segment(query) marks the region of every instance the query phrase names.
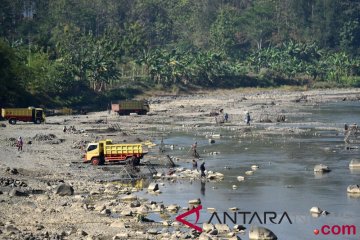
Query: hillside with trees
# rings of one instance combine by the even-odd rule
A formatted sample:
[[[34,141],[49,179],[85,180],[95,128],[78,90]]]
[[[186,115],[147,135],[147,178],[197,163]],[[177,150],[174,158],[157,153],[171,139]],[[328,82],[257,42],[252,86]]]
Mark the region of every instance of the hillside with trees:
[[[360,1],[354,0],[177,0],[2,0],[0,11],[0,106],[18,106],[41,105],[51,107],[105,106],[109,100],[130,98],[146,89],[167,89],[171,91],[198,88],[224,88],[254,86],[306,85],[312,87],[356,87],[360,85]]]

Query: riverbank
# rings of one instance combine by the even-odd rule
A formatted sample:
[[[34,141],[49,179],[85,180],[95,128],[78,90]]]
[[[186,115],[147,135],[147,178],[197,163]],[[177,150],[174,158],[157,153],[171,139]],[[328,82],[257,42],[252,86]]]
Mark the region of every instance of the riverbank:
[[[280,135],[298,135],[307,133],[306,124],[343,133],[342,127],[320,122],[305,123],[301,121],[308,113],[301,110],[305,107],[314,106],[324,102],[347,101],[360,101],[360,89],[348,89],[299,91],[275,90],[261,90],[251,89],[250,91],[238,90],[224,90],[190,95],[153,97],[149,99],[151,110],[147,116],[119,116],[105,111],[80,115],[47,117],[46,124],[36,125],[28,123],[20,123],[13,125],[3,122],[6,126],[0,128],[0,170],[1,174],[0,185],[0,239],[50,239],[54,237],[58,239],[117,239],[158,239],[182,239],[195,237],[194,232],[189,230],[177,231],[179,224],[175,219],[162,217],[163,221],[156,223],[149,223],[146,218],[148,213],[167,215],[175,209],[180,210],[189,206],[169,206],[162,204],[161,193],[155,194],[157,201],[141,199],[137,193],[143,189],[147,189],[146,185],[137,187],[120,185],[116,179],[119,166],[96,167],[82,163],[83,147],[89,142],[110,137],[115,142],[139,142],[149,140],[158,142],[169,133],[186,132],[198,137],[215,138],[224,130],[232,133],[230,137],[237,138]],[[153,147],[145,158],[158,165],[166,164],[166,157],[158,155],[158,147]],[[18,152],[14,144],[18,136],[22,136],[25,144],[22,152]],[[184,148],[184,154],[177,161],[190,162],[192,158]],[[62,183],[70,187],[64,197],[60,195],[59,187]],[[252,119],[249,126],[244,123],[245,112],[249,112]],[[162,184],[167,185],[171,179],[159,178],[158,183],[161,191]],[[74,131],[63,133],[63,126],[74,126]],[[226,112],[229,116],[228,122],[223,122],[223,116]],[[188,181],[198,181],[196,176],[190,176]],[[237,235],[238,231],[232,231],[228,238]],[[142,172],[146,172],[146,167],[141,167]],[[162,171],[167,172],[168,168],[164,167]],[[177,204],[175,196],[173,204]]]

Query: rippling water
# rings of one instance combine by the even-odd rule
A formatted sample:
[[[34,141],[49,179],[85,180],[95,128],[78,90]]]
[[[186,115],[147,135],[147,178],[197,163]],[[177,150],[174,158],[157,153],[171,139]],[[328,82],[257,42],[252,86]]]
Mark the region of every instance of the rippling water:
[[[348,167],[350,160],[358,157],[359,153],[357,149],[347,150],[343,140],[343,133],[333,130],[319,130],[319,126],[328,126],[341,129],[345,123],[359,122],[360,110],[360,102],[338,102],[306,107],[301,110],[310,113],[295,120],[304,123],[309,123],[310,131],[306,134],[293,137],[276,135],[271,137],[257,138],[229,138],[234,132],[222,132],[223,137],[217,140],[215,144],[210,145],[206,138],[187,134],[177,134],[170,135],[164,140],[166,144],[174,144],[177,150],[179,146],[187,149],[168,151],[170,155],[184,156],[191,143],[197,140],[200,154],[205,160],[207,170],[219,171],[225,174],[225,179],[221,182],[210,182],[202,183],[198,181],[191,183],[184,181],[173,183],[166,182],[161,189],[163,193],[158,198],[147,194],[147,198],[157,201],[161,199],[167,204],[175,203],[186,207],[188,200],[200,198],[203,208],[198,225],[209,220],[211,214],[205,210],[209,207],[215,207],[222,219],[222,213],[232,207],[238,207],[240,212],[251,212],[250,217],[256,212],[262,220],[264,212],[276,212],[279,216],[274,222],[278,222],[281,215],[285,212],[289,215],[292,225],[285,219],[279,224],[260,224],[258,219],[254,218],[251,224],[248,217],[244,223],[243,215],[238,214],[237,223],[243,225],[249,229],[251,225],[261,225],[270,229],[281,239],[360,239],[360,196],[351,196],[346,193],[347,186],[351,184],[360,184],[360,171],[351,171]],[[314,234],[313,229],[319,229],[324,225],[356,225],[357,235]],[[329,174],[318,175],[314,174],[313,167],[320,163],[328,165],[332,170]],[[329,212],[329,215],[314,218],[310,215],[309,211],[312,206],[317,206]],[[259,169],[252,175],[248,176],[244,174],[254,164],[259,165]],[[236,178],[240,175],[245,176],[245,181],[239,183]],[[190,168],[191,163],[183,163],[182,166]],[[208,155],[209,152],[221,152],[217,155]],[[241,236],[242,239],[248,239],[248,234]],[[237,185],[237,189],[233,189],[232,185]],[[229,226],[235,225],[229,221]],[[310,126],[313,121],[316,125]],[[214,218],[213,223],[218,223]]]

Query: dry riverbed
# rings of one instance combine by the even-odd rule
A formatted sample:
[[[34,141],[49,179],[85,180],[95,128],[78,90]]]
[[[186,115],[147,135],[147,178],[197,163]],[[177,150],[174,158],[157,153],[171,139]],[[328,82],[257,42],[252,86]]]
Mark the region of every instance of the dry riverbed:
[[[336,90],[290,91],[282,90],[253,91],[232,90],[208,92],[191,95],[150,97],[151,110],[147,116],[120,116],[105,111],[81,115],[48,117],[45,124],[38,125],[18,122],[15,126],[1,121],[0,139],[0,239],[193,239],[199,236],[196,231],[186,230],[174,219],[167,219],[168,214],[175,211],[183,212],[188,206],[178,206],[174,197],[174,205],[164,206],[161,199],[161,187],[181,177],[191,181],[200,181],[198,174],[185,169],[175,169],[176,173],[166,176],[170,169],[166,167],[167,159],[163,156],[157,156],[158,147],[150,148],[150,154],[143,159],[163,167],[158,177],[149,182],[157,182],[160,192],[155,193],[159,201],[149,201],[138,196],[138,191],[147,191],[147,185],[138,187],[122,184],[117,180],[119,165],[96,167],[82,163],[83,149],[88,142],[109,138],[116,142],[125,142],[158,141],[169,132],[190,132],[210,138],[218,133],[220,129],[231,130],[235,138],[270,136],[276,134],[289,135],[306,134],[306,128],[298,128],[302,123],[296,122],[296,118],[305,114],[301,110],[304,105],[313,105],[329,101],[360,101],[360,89],[338,89]],[[211,235],[212,239],[222,238],[235,239],[239,233],[238,229],[230,230]],[[229,114],[229,122],[222,123],[222,115],[210,116],[211,112],[219,112],[220,109]],[[337,128],[321,123],[311,123],[319,128],[331,129],[342,133],[343,129]],[[16,139],[20,136],[24,137],[23,151],[19,152],[15,146]],[[152,222],[146,215],[151,212],[159,215],[164,221]],[[244,111],[249,111],[252,119],[250,127],[244,123]],[[190,162],[192,158],[187,153],[176,161]],[[146,178],[150,176],[145,165],[139,168]],[[73,131],[63,132],[63,127],[75,126]],[[213,180],[221,180],[221,174],[218,174]],[[202,233],[202,240],[211,238]]]

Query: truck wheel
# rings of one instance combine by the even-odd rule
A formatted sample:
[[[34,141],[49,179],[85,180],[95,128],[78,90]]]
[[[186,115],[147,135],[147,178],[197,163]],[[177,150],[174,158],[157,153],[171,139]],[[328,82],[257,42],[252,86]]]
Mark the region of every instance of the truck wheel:
[[[92,158],[91,160],[91,164],[95,166],[100,165],[100,159],[98,158]]]
[[[136,157],[134,160],[133,158],[133,162],[134,166],[139,166],[140,164],[140,158]]]
[[[35,122],[35,124],[41,124],[41,119],[36,119]]]
[[[16,122],[16,119],[9,119],[9,123],[13,125],[16,124],[17,120]]]

